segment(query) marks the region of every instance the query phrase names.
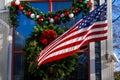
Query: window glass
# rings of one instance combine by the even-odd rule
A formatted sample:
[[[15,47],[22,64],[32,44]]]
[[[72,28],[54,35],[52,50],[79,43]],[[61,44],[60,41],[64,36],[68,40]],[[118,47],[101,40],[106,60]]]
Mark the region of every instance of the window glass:
[[[20,33],[20,34],[26,38],[28,37],[36,24],[36,22],[32,20],[29,18],[28,18],[23,14],[21,13],[23,12],[19,12],[18,21],[19,19],[19,24],[17,25],[19,25],[16,29],[16,31]],[[49,4],[48,2],[30,2],[30,5],[33,7],[38,9],[44,13],[48,12],[49,10],[49,6],[48,8]]]
[[[24,75],[23,77],[24,73],[24,55],[22,54],[15,54],[14,57],[14,80],[23,80],[23,79]]]
[[[96,80],[101,80],[101,51],[100,42],[96,42],[95,45],[95,70]]]
[[[88,53],[83,53],[83,54],[79,56],[78,60],[75,66],[75,70],[68,76],[67,76],[61,80],[88,80]]]

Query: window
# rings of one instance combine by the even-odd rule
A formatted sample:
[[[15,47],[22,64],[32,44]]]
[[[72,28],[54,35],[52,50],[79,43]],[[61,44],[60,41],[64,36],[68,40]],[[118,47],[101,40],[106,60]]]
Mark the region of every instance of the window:
[[[65,80],[69,80],[67,79],[76,80],[88,80],[88,50],[87,48],[87,52],[84,52],[84,54],[80,55],[78,59],[78,62],[76,64],[76,70],[71,73],[71,75],[64,78],[62,79]],[[16,32],[17,31],[23,36],[26,38],[30,35],[30,33],[33,29],[36,23],[25,16],[20,12],[19,13],[19,17],[18,15],[19,23],[19,27],[16,28]],[[15,53],[14,56],[14,80],[21,80],[23,79],[24,71],[24,54],[22,53],[19,54]],[[49,3],[47,2],[36,2],[38,3],[34,2],[30,2],[31,6],[35,7],[36,8],[37,8],[44,13],[48,12],[49,10]],[[68,7],[69,8],[72,4],[72,2],[53,2],[53,11],[55,12],[59,10],[60,9],[64,9]],[[62,27],[67,27],[65,26],[69,27],[73,26],[76,22],[82,18],[82,14],[80,14],[76,17],[75,18],[75,19],[71,21],[66,23],[62,23],[61,26]],[[88,48],[88,46],[86,47]],[[17,38],[16,39],[17,41]]]

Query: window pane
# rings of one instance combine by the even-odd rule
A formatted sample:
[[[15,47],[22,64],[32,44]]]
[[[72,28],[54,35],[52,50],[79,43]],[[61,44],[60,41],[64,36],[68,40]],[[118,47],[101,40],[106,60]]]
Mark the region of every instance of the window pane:
[[[26,17],[26,16],[21,13],[23,12],[19,12],[18,21],[19,19],[19,25],[16,29],[17,33],[18,32],[26,38],[28,37],[36,24],[36,22],[32,20],[31,19]],[[44,13],[48,12],[49,10],[49,6],[48,8],[49,4],[48,2],[30,2],[30,5],[34,7],[35,8],[36,8]]]
[[[14,57],[14,80],[23,80],[24,72],[24,55],[22,54],[15,54]]]
[[[101,80],[101,49],[100,42],[96,42],[95,45],[95,70],[96,80]]]

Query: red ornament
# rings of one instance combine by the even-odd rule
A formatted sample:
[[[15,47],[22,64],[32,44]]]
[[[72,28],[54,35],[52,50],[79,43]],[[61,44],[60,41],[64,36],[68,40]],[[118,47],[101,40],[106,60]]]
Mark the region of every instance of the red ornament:
[[[46,18],[49,20],[52,18],[50,17]]]
[[[47,39],[43,39],[41,42],[45,45],[48,43]]]
[[[75,12],[76,13],[80,12],[76,9]]]
[[[41,43],[45,45],[53,41],[57,36],[56,37],[56,32],[52,30],[47,30],[45,31],[41,34],[40,39]]]
[[[68,11],[64,13],[66,17],[67,16],[69,15],[69,11]]]
[[[60,12],[56,15],[59,17],[60,17],[61,13]]]
[[[75,8],[76,7],[72,6],[71,9],[74,10]]]
[[[21,6],[23,5],[19,5],[18,7],[20,11],[23,11],[25,9]]]
[[[79,13],[81,10],[81,8],[78,8]]]
[[[16,4],[13,0],[11,4],[12,6],[16,6]]]
[[[59,20],[59,18],[60,17],[56,16],[55,15],[54,20],[58,21],[56,20]]]
[[[88,1],[87,7],[92,7],[92,2],[90,1]]]
[[[53,39],[56,39],[56,35],[53,35]]]
[[[39,22],[43,22],[44,21],[43,17],[40,16],[38,20]]]
[[[79,0],[80,3],[84,2],[82,1],[84,0]]]
[[[27,14],[25,15],[30,16],[31,12],[32,11],[29,11],[25,13]]]

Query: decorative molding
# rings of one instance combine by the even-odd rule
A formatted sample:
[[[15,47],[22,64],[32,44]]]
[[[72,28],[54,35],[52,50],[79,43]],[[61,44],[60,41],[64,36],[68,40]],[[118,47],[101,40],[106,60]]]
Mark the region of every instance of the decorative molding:
[[[88,52],[88,50],[80,50],[80,48],[77,52],[77,53],[81,53]]]
[[[17,50],[19,51],[14,51],[14,54],[21,54],[26,53],[22,50]]]
[[[90,80],[96,80],[95,69],[95,42],[91,42],[89,47],[90,51],[89,49],[90,53],[89,51],[90,57],[89,55],[90,59]]]
[[[0,18],[0,23],[6,27],[8,30],[10,28],[8,24],[1,19]]]
[[[9,12],[8,8],[7,10],[0,10],[0,15],[2,13]]]

